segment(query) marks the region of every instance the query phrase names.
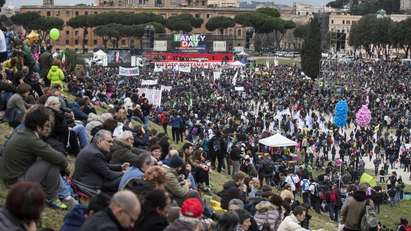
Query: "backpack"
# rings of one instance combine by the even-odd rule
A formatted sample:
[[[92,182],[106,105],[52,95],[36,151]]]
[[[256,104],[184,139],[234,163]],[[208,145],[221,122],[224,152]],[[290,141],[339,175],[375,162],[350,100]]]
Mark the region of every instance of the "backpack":
[[[368,199],[364,208],[364,213],[361,219],[361,231],[367,231],[378,226],[378,221],[377,214],[374,208],[369,205],[369,202]]]
[[[303,179],[302,182],[303,183],[302,186],[302,190],[303,192],[307,192],[309,191],[310,183],[309,185],[309,180],[307,179]]]

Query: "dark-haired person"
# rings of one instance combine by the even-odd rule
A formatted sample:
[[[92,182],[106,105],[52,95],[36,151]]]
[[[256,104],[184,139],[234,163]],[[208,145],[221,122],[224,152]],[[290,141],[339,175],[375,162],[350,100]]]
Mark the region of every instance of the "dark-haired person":
[[[239,217],[236,212],[232,211],[229,211],[231,212],[223,213],[219,218],[217,224],[216,231],[236,231],[240,221]]]
[[[23,126],[15,131],[5,145],[0,163],[1,175],[6,184],[11,185],[19,181],[31,181],[40,183],[45,188],[49,204],[53,207],[64,208],[63,204],[56,197],[60,182],[60,171],[65,171],[68,164],[67,160],[63,154],[55,150],[42,139],[49,135],[50,123],[50,110],[45,107],[40,105],[36,105],[30,109],[26,114]]]
[[[239,225],[237,231],[246,231],[250,230],[251,224],[252,226],[251,218],[252,218],[250,213],[247,210],[241,209],[235,211],[237,214],[239,218]]]
[[[11,96],[7,103],[6,111],[5,113],[5,117],[9,123],[11,127],[15,128],[22,122],[24,114],[25,114],[29,106],[24,99],[26,97],[30,94],[31,88],[32,90],[31,86],[25,83],[23,83],[18,85],[16,89],[16,93]]]
[[[397,231],[407,231],[411,229],[411,226],[409,224],[407,219],[405,218],[401,218],[400,220],[400,224],[397,229]]]
[[[42,53],[39,58],[40,70],[40,75],[43,80],[44,80],[45,84],[47,87],[50,86],[50,82],[47,78],[47,75],[53,63],[53,58],[51,53],[52,51],[52,46],[50,45],[48,45],[45,52]]]
[[[0,230],[21,231],[34,231],[37,229],[36,224],[39,221],[41,213],[44,207],[45,197],[42,187],[37,183],[25,181],[22,181],[15,184],[9,192],[6,199],[5,207],[0,209]]]
[[[135,179],[139,179],[144,177],[144,172],[150,167],[154,165],[154,160],[150,154],[149,154],[143,153],[145,154],[140,154],[124,174],[121,179],[119,186],[119,190],[123,190],[128,183],[132,180]]]
[[[366,203],[370,203],[373,207],[373,203],[369,200],[367,200],[367,198],[366,193],[368,189],[368,185],[360,185],[358,190],[354,191],[354,193],[350,196],[348,198],[345,203],[345,206],[342,207],[341,214],[342,218],[341,223],[344,224],[344,231],[360,230],[361,226],[361,219]]]
[[[64,218],[64,222],[60,230],[61,231],[80,231],[81,227],[87,219],[91,217],[98,212],[108,207],[110,202],[110,197],[106,194],[105,194],[100,191],[96,195],[92,197],[87,207],[82,204],[78,204],[69,211]]]
[[[168,225],[167,217],[169,205],[170,205],[171,201],[166,192],[158,189],[153,191],[149,192],[145,198],[142,208],[142,213],[139,218],[135,226],[139,228],[134,230],[142,231],[161,231],[165,229]]]
[[[299,224],[305,220],[306,212],[306,208],[301,206],[296,206],[293,210],[291,215],[287,216],[281,223],[278,229],[278,231],[308,231],[310,230],[304,228]]]

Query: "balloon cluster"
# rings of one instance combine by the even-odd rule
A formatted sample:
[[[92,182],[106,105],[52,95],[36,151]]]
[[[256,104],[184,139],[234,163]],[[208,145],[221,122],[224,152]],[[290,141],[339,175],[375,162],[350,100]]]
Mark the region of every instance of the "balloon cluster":
[[[356,122],[358,126],[363,127],[367,127],[369,124],[371,120],[371,111],[369,110],[367,105],[362,105],[362,106],[358,111],[356,114]]]
[[[348,110],[348,104],[346,100],[340,100],[336,105],[335,109],[334,122],[335,125],[340,128],[345,126],[347,122]]]

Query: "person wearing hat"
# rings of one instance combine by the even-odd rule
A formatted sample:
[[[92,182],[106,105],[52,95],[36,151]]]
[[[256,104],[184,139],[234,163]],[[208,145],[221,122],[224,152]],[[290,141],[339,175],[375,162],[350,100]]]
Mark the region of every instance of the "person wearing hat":
[[[164,167],[166,171],[166,175],[168,178],[168,180],[165,187],[168,192],[169,192],[172,199],[180,200],[181,201],[186,196],[189,191],[190,183],[186,180],[179,181],[178,173],[182,170],[184,166],[184,162],[182,158],[177,155],[173,155],[170,159],[169,164],[168,166],[164,165],[162,166]]]
[[[164,231],[189,231],[196,230],[201,223],[201,219],[203,214],[204,208],[202,202],[197,198],[187,198],[181,205],[180,212],[180,216],[173,222],[169,225],[167,227]]]

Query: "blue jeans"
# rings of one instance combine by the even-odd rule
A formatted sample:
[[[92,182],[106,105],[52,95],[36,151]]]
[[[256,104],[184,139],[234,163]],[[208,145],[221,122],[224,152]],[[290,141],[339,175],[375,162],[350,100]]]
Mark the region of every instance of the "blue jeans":
[[[73,191],[71,187],[64,178],[60,175],[60,181],[59,185],[58,192],[57,191],[58,198],[63,199],[67,198],[67,197],[72,195],[73,193]]]
[[[78,135],[80,141],[80,145],[82,148],[86,146],[89,142],[88,140],[88,136],[86,128],[82,125],[81,124],[77,124],[77,125],[70,129],[73,131]]]
[[[147,129],[149,126],[149,116],[145,116],[143,117],[144,129]]]

